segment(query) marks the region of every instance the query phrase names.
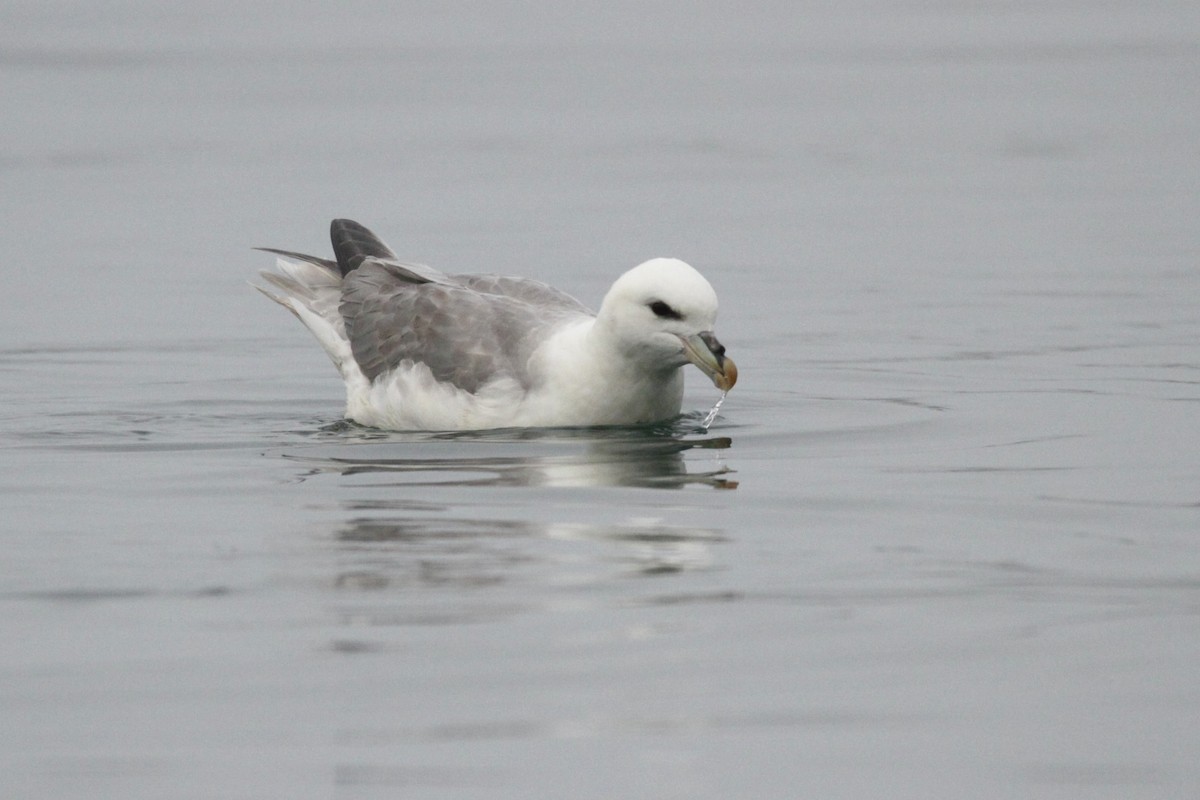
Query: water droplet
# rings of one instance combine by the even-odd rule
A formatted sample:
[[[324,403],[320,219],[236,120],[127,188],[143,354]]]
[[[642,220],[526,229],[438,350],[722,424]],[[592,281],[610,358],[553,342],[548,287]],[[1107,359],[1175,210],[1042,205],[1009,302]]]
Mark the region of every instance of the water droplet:
[[[712,423],[714,422],[729,391],[724,391],[706,416],[700,426],[707,432]]]

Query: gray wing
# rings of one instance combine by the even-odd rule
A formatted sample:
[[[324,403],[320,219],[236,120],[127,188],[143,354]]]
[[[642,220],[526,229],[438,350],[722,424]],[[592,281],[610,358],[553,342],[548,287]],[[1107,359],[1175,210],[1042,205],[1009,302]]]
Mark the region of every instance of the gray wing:
[[[553,287],[535,280],[513,277],[490,275],[455,275],[451,279],[477,292],[506,296],[545,309],[553,309],[564,312],[572,311],[593,317],[593,312],[573,297]]]
[[[562,324],[591,314],[586,308],[566,294],[535,281],[489,276],[457,276],[444,282],[414,283],[410,276],[384,261],[369,258],[344,278],[341,311],[355,358],[368,381],[406,361],[425,364],[436,379],[473,393],[495,378],[510,377],[527,389],[531,383],[527,362],[535,349]]]

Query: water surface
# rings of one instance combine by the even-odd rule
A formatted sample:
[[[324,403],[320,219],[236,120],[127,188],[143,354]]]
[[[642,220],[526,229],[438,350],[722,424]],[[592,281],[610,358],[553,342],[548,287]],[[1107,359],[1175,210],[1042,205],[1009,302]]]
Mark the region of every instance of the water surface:
[[[0,334],[0,607],[0,786],[8,797],[1186,797],[1200,787],[1198,407],[1200,384],[1199,20],[1191,5],[768,4],[731,13],[687,4],[610,4],[593,12],[504,3],[480,9],[400,9],[359,3],[304,11],[206,1],[170,11],[141,4],[12,4],[0,13],[0,94],[9,113],[0,146],[6,250]],[[245,285],[266,262],[256,244],[323,253],[329,218],[359,218],[407,257],[450,270],[511,272],[550,281],[595,306],[613,276],[652,255],[680,256],[704,271],[722,298],[719,332],[742,374],[710,430],[700,425],[717,394],[693,369],[682,419],[656,427],[445,434],[375,432],[340,422],[342,391],[328,362],[300,325]]]

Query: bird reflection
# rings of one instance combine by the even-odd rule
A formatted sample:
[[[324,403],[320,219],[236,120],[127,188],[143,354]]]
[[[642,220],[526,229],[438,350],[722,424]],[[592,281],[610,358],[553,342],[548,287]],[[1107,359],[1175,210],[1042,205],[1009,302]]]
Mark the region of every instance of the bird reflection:
[[[334,581],[337,589],[367,593],[399,588],[454,589],[457,602],[467,596],[457,592],[532,582],[559,585],[584,584],[619,576],[651,576],[711,569],[714,563],[712,546],[727,540],[721,531],[711,528],[671,524],[658,518],[633,518],[615,524],[499,519],[423,516],[355,517],[335,534],[343,550],[343,568]],[[567,551],[553,544],[564,540],[576,544]],[[491,605],[489,615],[498,609]]]
[[[308,445],[282,455],[301,466],[300,481],[336,476],[347,518],[332,531],[336,544],[333,587],[340,597],[336,607],[348,631],[364,631],[379,626],[437,625],[486,622],[543,607],[609,602],[636,602],[643,589],[613,592],[610,584],[631,579],[655,579],[715,569],[714,548],[726,539],[723,530],[695,525],[696,515],[651,502],[632,512],[597,496],[598,506],[559,505],[555,498],[579,498],[573,493],[560,494],[557,488],[630,487],[676,490],[694,486],[730,489],[738,487],[724,458],[732,440],[695,430],[634,428],[545,431],[518,430],[454,434],[396,434],[340,426],[315,435]],[[330,645],[340,653],[371,652],[373,639],[355,634]],[[657,585],[651,603],[676,591],[693,598],[697,592],[683,583],[666,590]],[[486,495],[498,502],[479,504],[480,486],[503,491]],[[606,585],[604,592],[587,588]]]
[[[731,438],[719,436],[694,437],[651,435],[637,429],[595,430],[588,432],[507,431],[492,433],[412,435],[394,434],[347,440],[285,457],[305,463],[310,469],[300,478],[331,472],[349,476],[388,474],[401,485],[552,487],[592,487],[609,486],[677,488],[698,484],[724,489],[737,488],[737,482],[729,477],[732,471],[724,462],[724,453],[731,445]],[[691,451],[711,451],[710,459],[684,458]]]

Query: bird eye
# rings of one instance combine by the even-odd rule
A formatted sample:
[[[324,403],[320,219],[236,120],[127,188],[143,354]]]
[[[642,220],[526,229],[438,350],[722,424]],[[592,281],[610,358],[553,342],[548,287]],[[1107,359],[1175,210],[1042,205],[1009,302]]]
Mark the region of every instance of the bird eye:
[[[660,300],[649,303],[649,307],[654,314],[661,318],[678,320],[682,319],[682,315],[668,304]]]

